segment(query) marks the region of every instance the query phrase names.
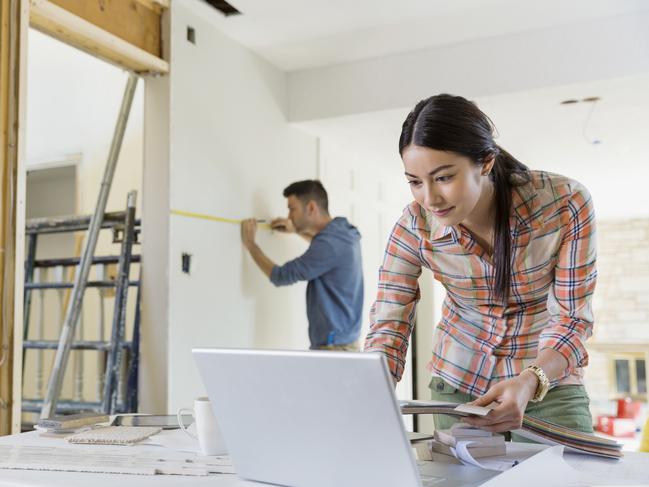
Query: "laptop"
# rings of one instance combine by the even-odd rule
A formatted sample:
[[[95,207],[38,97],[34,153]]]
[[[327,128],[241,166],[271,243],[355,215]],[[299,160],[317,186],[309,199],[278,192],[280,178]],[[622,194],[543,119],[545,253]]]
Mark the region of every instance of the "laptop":
[[[192,351],[237,474],[244,479],[294,487],[367,487],[477,486],[494,476],[495,472],[454,464],[416,461],[406,432],[385,359],[382,354],[326,351],[291,351],[199,348]]]

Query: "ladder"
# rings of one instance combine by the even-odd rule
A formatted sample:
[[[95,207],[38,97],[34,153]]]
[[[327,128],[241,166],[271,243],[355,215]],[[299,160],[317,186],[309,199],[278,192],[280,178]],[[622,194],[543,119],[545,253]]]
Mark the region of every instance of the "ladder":
[[[118,273],[115,284],[115,307],[110,343],[82,343],[74,338],[80,336],[77,326],[79,321],[86,287],[106,287],[110,284],[104,281],[88,282],[90,269],[95,263],[95,250],[100,229],[110,226],[111,218],[105,212],[111,186],[138,80],[136,73],[129,72],[121,103],[93,216],[83,218],[81,223],[78,218],[71,217],[59,225],[88,229],[73,283],[63,283],[58,285],[72,288],[70,298],[62,324],[58,344],[27,343],[28,347],[55,348],[56,354],[52,371],[50,375],[46,392],[42,401],[37,400],[35,404],[25,401],[25,408],[41,405],[40,414],[42,418],[53,416],[69,404],[58,405],[70,351],[75,347],[92,346],[91,350],[106,350],[106,372],[103,388],[103,394],[97,404],[85,404],[83,410],[93,410],[108,414],[123,409],[137,408],[137,389],[134,396],[131,388],[127,391],[131,404],[118,403],[120,382],[119,373],[123,352],[130,349],[132,352],[140,348],[133,343],[139,340],[139,324],[129,346],[123,345],[127,292],[130,285],[129,274],[132,255],[132,246],[135,241],[135,191],[128,193],[126,213],[111,227],[119,228],[120,223],[122,230],[121,249],[118,261]],[[35,286],[34,278],[36,239],[32,242],[30,237],[27,263],[26,274],[25,303],[28,310],[33,290],[27,286]],[[131,369],[131,374],[137,374],[138,360]],[[82,401],[76,400],[70,409],[81,406]],[[45,221],[42,228],[58,224]],[[129,378],[132,386],[137,380],[137,375]],[[139,352],[130,354],[139,358]],[[28,320],[27,327],[24,333],[28,333]],[[136,314],[139,321],[139,310]],[[135,285],[139,286],[139,279]]]
[[[82,340],[82,327],[78,328],[76,335],[69,345],[70,350],[92,350],[97,352],[98,380],[95,401],[82,400],[80,391],[74,399],[64,400],[57,399],[55,413],[62,414],[86,411],[100,412],[108,414],[137,411],[140,326],[140,279],[134,280],[130,279],[132,263],[140,263],[140,255],[133,254],[133,246],[138,243],[141,223],[135,216],[135,191],[129,193],[126,210],[122,212],[106,213],[103,217],[101,227],[113,232],[113,243],[121,243],[119,255],[105,256],[93,256],[90,263],[103,278],[85,282],[85,287],[99,289],[98,340]],[[23,371],[28,351],[32,350],[40,356],[42,350],[59,350],[59,341],[42,339],[42,323],[37,328],[37,339],[30,339],[31,310],[34,293],[40,293],[41,303],[46,290],[59,290],[59,301],[62,305],[62,291],[73,288],[74,284],[62,280],[63,272],[58,272],[59,278],[49,281],[42,278],[44,270],[53,269],[60,271],[64,269],[76,268],[80,265],[81,257],[36,260],[38,235],[89,230],[91,216],[71,216],[56,218],[42,218],[29,220],[26,226],[27,248],[25,265],[23,355]],[[113,289],[115,296],[109,341],[104,339],[103,306],[107,289]],[[128,294],[129,287],[137,288],[131,338],[127,340],[126,333]],[[40,412],[46,400],[41,397],[22,399],[22,412]],[[108,279],[106,269],[110,265],[117,266],[116,279]],[[42,387],[42,372],[37,369],[37,395]],[[65,368],[54,369],[51,374],[58,374],[61,383]],[[37,367],[42,368],[42,361],[37,360]]]

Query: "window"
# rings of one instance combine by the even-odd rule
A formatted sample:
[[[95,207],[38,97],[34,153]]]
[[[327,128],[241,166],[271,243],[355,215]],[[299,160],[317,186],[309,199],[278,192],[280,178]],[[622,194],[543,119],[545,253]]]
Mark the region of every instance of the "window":
[[[643,359],[637,359],[636,362],[637,391],[637,392],[647,394],[646,373],[646,361]]]
[[[638,400],[647,401],[646,364],[645,353],[617,353],[609,355],[611,378],[611,394],[614,399],[626,397],[630,397]]]

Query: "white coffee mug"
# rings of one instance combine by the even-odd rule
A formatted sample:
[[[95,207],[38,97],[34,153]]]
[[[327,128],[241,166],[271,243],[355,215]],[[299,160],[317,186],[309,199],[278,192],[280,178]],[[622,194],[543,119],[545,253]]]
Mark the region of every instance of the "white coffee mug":
[[[177,415],[179,426],[184,432],[193,438],[198,439],[201,452],[205,455],[222,455],[228,453],[218,426],[216,419],[213,413],[210,400],[206,397],[200,397],[195,399],[193,408],[182,408],[178,410]],[[187,413],[191,414],[194,417],[197,436],[186,428],[182,420],[182,415]]]

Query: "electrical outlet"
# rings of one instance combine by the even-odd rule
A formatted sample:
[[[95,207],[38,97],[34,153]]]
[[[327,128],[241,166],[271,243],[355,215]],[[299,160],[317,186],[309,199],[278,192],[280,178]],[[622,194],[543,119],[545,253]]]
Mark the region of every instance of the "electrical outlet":
[[[196,32],[194,28],[190,26],[187,26],[187,39],[190,43],[195,44],[196,44]]]
[[[181,260],[181,268],[183,273],[185,273],[189,274],[190,272],[191,258],[191,254],[186,253],[182,253]]]

